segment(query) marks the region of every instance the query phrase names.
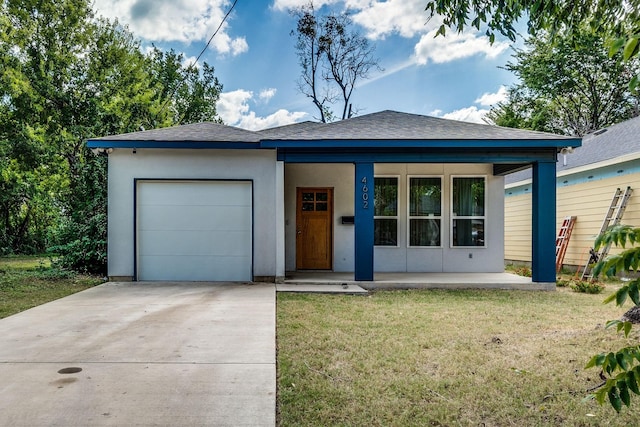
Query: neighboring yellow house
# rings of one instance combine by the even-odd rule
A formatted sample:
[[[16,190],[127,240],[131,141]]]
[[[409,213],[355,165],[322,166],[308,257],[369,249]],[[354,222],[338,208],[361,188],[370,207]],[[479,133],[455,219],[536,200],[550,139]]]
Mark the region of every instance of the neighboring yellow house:
[[[629,199],[621,223],[640,227],[640,116],[587,135],[583,139],[582,146],[558,155],[557,172],[557,197],[556,234],[565,216],[573,216],[577,217],[564,260],[564,267],[582,267],[589,260],[589,252],[602,225],[617,188],[625,189],[630,186],[634,191]],[[527,263],[531,261],[531,169],[505,176],[505,262],[510,263]],[[612,248],[611,253],[615,253],[616,249]]]

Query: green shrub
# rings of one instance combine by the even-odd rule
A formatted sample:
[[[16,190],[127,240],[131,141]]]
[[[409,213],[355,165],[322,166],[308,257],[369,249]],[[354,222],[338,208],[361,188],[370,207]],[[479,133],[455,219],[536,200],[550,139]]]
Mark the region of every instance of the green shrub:
[[[66,269],[54,266],[55,267],[46,267],[42,266],[37,268],[35,272],[34,277],[45,280],[61,280],[72,279],[76,277],[78,273]]]
[[[47,250],[58,258],[51,264],[59,269],[104,276],[107,272],[107,252],[106,239],[107,235],[106,188],[105,184],[107,169],[106,157],[101,156],[97,157],[85,150],[84,165],[77,178],[72,184],[72,192],[65,210],[65,216],[59,220],[57,227],[51,232],[50,241],[53,245]]]
[[[567,283],[573,291],[582,293],[595,294],[599,294],[605,289],[605,285],[601,282],[593,280],[588,280],[572,279]]]

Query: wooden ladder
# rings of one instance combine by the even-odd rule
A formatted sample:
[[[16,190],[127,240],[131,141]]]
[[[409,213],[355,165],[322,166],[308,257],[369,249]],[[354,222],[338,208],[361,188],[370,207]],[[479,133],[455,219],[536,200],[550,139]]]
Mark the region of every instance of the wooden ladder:
[[[569,240],[577,218],[576,216],[564,217],[564,219],[559,230],[558,236],[556,240],[556,247],[555,251],[556,259],[556,272],[560,272],[569,242]]]
[[[612,200],[608,211],[605,217],[600,230],[599,235],[605,232],[608,228],[619,224],[626,208],[629,198],[633,191],[629,185],[624,192],[619,188],[617,188]],[[581,277],[582,280],[588,279],[592,279],[591,270],[591,265],[605,258],[610,250],[611,242],[596,251],[592,247],[590,250],[590,258],[584,267]]]

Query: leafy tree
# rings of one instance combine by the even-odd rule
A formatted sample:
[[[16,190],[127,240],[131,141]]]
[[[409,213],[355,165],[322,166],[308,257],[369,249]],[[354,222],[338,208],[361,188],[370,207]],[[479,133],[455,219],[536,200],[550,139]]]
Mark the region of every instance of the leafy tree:
[[[351,28],[353,23],[347,13],[320,15],[311,2],[306,6],[293,11],[297,21],[297,28],[290,33],[297,36],[296,49],[302,71],[298,84],[299,91],[313,100],[312,101],[318,110],[321,122],[328,122],[337,118],[344,119],[351,115],[351,97],[357,81],[362,78],[367,78],[371,68],[379,68],[378,59],[374,58],[374,48],[367,39]],[[331,106],[338,102],[342,103],[340,110],[336,115]]]
[[[506,2],[502,0],[426,0],[426,10],[429,17],[440,15],[443,21],[437,33],[443,35],[448,27],[460,32],[469,27],[480,29],[483,24],[487,26],[486,33],[493,43],[496,31],[514,41],[517,34],[515,26],[518,21],[523,18],[527,19],[529,33],[533,35],[544,29],[554,35],[560,33],[568,33],[587,28],[607,39],[613,53],[623,49],[623,58],[628,59],[638,55],[640,34],[640,0],[588,0],[582,1],[562,0],[554,1],[532,0],[517,0]],[[634,87],[638,82],[637,77],[633,83]]]
[[[548,98],[539,98],[534,96],[527,90],[520,85],[516,85],[508,89],[508,99],[492,107],[485,117],[486,121],[499,126],[548,132],[555,133],[562,133],[562,131],[553,127],[554,119],[552,115],[552,110]]]
[[[90,136],[133,130],[143,122],[170,124],[159,107],[149,103],[156,91],[146,73],[145,58],[132,36],[115,23],[95,18],[89,4],[82,0],[47,1],[15,0],[2,3],[3,27],[3,71],[2,88],[4,111],[2,135],[5,143],[13,146],[11,164],[15,165],[12,181],[14,189],[26,190],[15,193],[12,216],[17,227],[11,242],[12,249],[20,251],[22,236],[39,202],[50,201],[49,214],[60,226],[59,233],[49,233],[64,256],[66,246],[75,244],[65,229],[70,220],[89,221],[98,213],[84,209],[86,198],[100,200],[103,194],[86,191],[83,168],[92,166],[96,160],[87,154],[84,141]],[[94,246],[100,247],[106,239],[106,228],[93,233],[76,235],[75,239],[89,239]],[[85,253],[86,270],[97,271],[93,266],[100,263]],[[42,188],[41,184],[49,181],[59,183],[57,188]],[[36,229],[41,238],[48,234]],[[48,223],[47,228],[52,231],[53,224]],[[100,192],[107,191],[102,184]]]
[[[637,58],[623,63],[620,53],[610,57],[601,37],[585,31],[575,32],[571,38],[557,35],[554,41],[548,33],[542,31],[538,37],[528,38],[525,49],[516,49],[513,60],[504,67],[514,73],[520,81],[509,89],[509,99],[493,108],[488,118],[499,125],[580,136],[638,115],[638,98],[629,91],[629,82],[640,69]]]
[[[196,68],[184,68],[181,64],[182,56],[171,52],[165,55],[160,52],[144,55],[133,35],[117,23],[95,17],[88,0],[6,0],[0,4],[0,165],[0,220],[7,226],[0,236],[0,251],[26,251],[27,235],[36,236],[38,245],[30,250],[39,251],[48,244],[62,257],[60,262],[64,267],[102,273],[106,272],[106,159],[94,156],[84,145],[87,138],[202,120],[215,120],[215,107],[221,88],[212,68],[205,63],[202,73]]]
[[[161,90],[157,94],[157,100],[169,105],[172,124],[184,124],[216,120],[217,113],[216,105],[223,87],[214,74],[214,68],[205,62],[201,71],[194,65],[184,66],[184,57],[183,53],[178,54],[172,49],[166,53],[155,47],[149,57],[150,66],[152,75]],[[221,123],[219,117],[217,121]]]
[[[623,404],[629,407],[632,393],[640,396],[640,344],[633,344],[624,347],[617,351],[597,354],[591,358],[586,367],[599,367],[606,380],[594,394],[597,401],[601,404],[608,400],[615,410],[619,412]],[[596,250],[603,246],[613,244],[624,248],[628,244],[634,246],[617,255],[609,256],[606,260],[602,260],[597,263],[593,272],[595,277],[604,274],[611,276],[618,274],[626,274],[640,271],[640,228],[636,228],[626,225],[618,225],[611,228],[597,238],[595,245]],[[629,298],[637,308],[640,304],[640,278],[637,277],[627,283],[606,299],[605,304],[615,300],[617,306],[622,306]],[[632,323],[624,318],[621,320],[612,320],[607,323],[607,328],[615,326],[618,332],[623,331],[625,339],[629,337],[632,329]]]

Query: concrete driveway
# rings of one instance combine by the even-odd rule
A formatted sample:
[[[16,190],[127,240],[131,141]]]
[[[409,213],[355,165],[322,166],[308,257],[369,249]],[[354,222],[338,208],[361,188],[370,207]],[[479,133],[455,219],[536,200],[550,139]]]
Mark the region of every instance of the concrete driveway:
[[[124,426],[143,425],[166,426],[275,426],[276,371],[275,360],[275,288],[273,284],[138,283],[108,283],[0,320],[0,426]]]

